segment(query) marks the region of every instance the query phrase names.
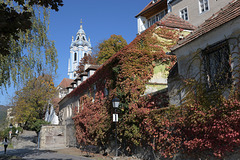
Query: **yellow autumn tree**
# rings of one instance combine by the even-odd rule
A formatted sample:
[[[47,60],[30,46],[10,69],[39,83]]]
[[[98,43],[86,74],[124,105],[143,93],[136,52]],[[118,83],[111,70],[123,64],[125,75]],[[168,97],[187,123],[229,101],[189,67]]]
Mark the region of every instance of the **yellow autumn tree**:
[[[44,117],[46,111],[46,107],[51,99],[54,95],[56,93],[56,89],[54,86],[53,80],[52,76],[48,75],[43,75],[36,78],[32,78],[31,80],[27,82],[21,90],[15,92],[15,96],[13,97],[14,101],[13,103],[14,107],[13,108],[15,117],[15,121],[19,123],[24,123],[25,125],[30,124],[34,122],[39,119],[42,120]]]

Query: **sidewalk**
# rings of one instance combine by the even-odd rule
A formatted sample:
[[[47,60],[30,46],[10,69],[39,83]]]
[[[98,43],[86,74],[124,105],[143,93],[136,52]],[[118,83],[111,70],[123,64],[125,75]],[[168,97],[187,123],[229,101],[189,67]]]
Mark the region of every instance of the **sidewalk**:
[[[66,149],[62,149],[54,150],[58,153],[64,154],[68,154],[72,155],[77,156],[89,157],[90,159],[97,160],[111,160],[115,159],[122,160],[141,160],[135,157],[126,157],[118,156],[120,157],[109,156],[111,155],[104,156],[100,154],[97,154],[84,152],[76,148],[64,148]]]
[[[6,155],[4,155],[3,151],[0,151],[0,160],[6,160],[6,156],[8,160],[9,159],[11,158],[16,159],[33,160],[37,159],[46,160],[53,160],[51,159],[60,160],[91,160],[91,159],[80,156],[71,155],[65,154],[61,154],[55,151],[44,150],[30,149],[11,149],[13,150],[8,150]]]
[[[0,146],[0,160],[13,159],[23,159],[28,160],[26,159],[32,160],[36,159],[47,160],[53,160],[51,159],[60,160],[92,160],[89,158],[83,157],[79,155],[74,155],[61,153],[56,151],[46,150],[38,150],[37,147],[37,136],[36,132],[32,131],[28,131],[24,130],[23,133],[18,136],[18,138],[14,138],[13,137],[12,142],[14,146],[14,149],[7,148],[7,153],[5,156],[4,152],[4,148]]]
[[[58,153],[63,154],[67,154],[77,156],[81,156],[90,158],[96,160],[112,160],[112,157],[108,156],[104,156],[100,154],[97,154],[84,152],[76,148],[64,148],[66,149],[62,149],[54,150]]]
[[[109,155],[105,156],[98,154],[84,152],[76,148],[68,148],[53,150],[38,150],[37,147],[37,135],[35,132],[31,131],[26,131],[24,130],[22,134],[20,134],[18,138],[13,140],[14,145],[14,149],[7,149],[7,155],[10,157],[14,157],[15,155],[15,159],[19,159],[19,157],[23,159],[28,159],[35,160],[33,159],[49,160],[53,159],[58,160],[110,160],[114,159],[123,160],[138,160],[137,158],[133,157],[118,157],[118,158]],[[0,146],[0,160],[4,160],[7,158],[4,154],[3,147]]]

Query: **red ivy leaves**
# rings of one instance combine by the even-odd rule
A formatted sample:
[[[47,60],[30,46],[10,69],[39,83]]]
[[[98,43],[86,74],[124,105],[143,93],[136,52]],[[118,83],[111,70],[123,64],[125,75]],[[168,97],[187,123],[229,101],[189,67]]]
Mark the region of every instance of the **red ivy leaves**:
[[[104,143],[104,141],[103,140],[107,138],[106,136],[106,132],[110,126],[109,121],[110,123],[110,118],[108,114],[107,109],[104,105],[105,100],[104,96],[102,92],[98,92],[95,97],[95,101],[93,102],[92,98],[90,98],[86,96],[81,97],[82,106],[81,104],[80,107],[80,112],[78,113],[74,113],[76,114],[73,118],[76,128],[76,135],[78,143],[81,144],[90,145],[88,144],[95,145],[100,145]]]

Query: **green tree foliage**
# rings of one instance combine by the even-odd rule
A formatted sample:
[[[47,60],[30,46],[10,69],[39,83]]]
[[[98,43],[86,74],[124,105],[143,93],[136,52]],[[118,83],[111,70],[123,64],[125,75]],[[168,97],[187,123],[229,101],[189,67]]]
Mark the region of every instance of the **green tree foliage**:
[[[39,119],[35,120],[35,121],[28,124],[28,128],[34,131],[38,134],[40,132],[42,125],[46,125],[51,123],[45,121],[41,119]]]
[[[97,57],[97,61],[99,64],[103,64],[106,61],[113,55],[119,51],[127,45],[127,43],[125,39],[120,35],[111,35],[111,36],[108,40],[104,40],[103,42],[98,45],[99,53],[98,51]]]
[[[45,75],[41,76],[37,77],[39,78],[34,78],[27,82],[25,86],[20,90],[15,92],[15,96],[13,97],[14,103],[14,107],[13,108],[15,116],[15,119],[18,123],[31,124],[37,120],[38,119],[43,119],[45,114],[46,109],[46,105],[48,105],[48,101],[54,96],[56,89],[55,89],[52,77],[48,75]]]
[[[49,12],[48,8],[58,11],[59,6],[62,6],[62,0],[43,0],[45,1],[31,0],[27,1],[21,0],[0,0],[0,24],[1,22],[0,29],[0,89],[5,88],[10,85],[11,79],[16,85],[19,80],[25,80],[41,73],[44,70],[48,68],[51,71],[56,71],[57,67],[57,53],[54,44],[54,42],[49,40],[47,36],[48,31],[49,19]]]

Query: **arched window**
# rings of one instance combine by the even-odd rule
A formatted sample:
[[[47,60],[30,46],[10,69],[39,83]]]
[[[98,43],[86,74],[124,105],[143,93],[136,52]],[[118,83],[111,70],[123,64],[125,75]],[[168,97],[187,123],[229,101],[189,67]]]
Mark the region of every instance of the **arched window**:
[[[77,53],[74,53],[74,61],[77,61]]]
[[[85,37],[83,35],[82,39],[85,41]]]
[[[84,53],[84,58],[87,54],[88,53]]]

